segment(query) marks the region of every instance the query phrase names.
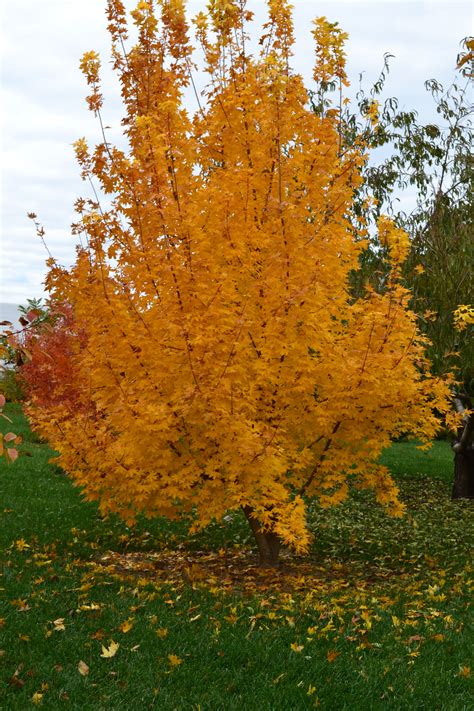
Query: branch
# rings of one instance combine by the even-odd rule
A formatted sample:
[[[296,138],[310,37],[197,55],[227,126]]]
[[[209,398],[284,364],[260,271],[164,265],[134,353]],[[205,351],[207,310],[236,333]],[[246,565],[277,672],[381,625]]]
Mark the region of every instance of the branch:
[[[326,454],[332,444],[333,438],[342,423],[342,420],[336,422],[334,426],[330,436],[327,441],[321,454],[318,461],[312,471],[307,481],[303,484],[298,493],[300,496],[304,494],[311,484],[315,477],[321,465],[326,458]]]

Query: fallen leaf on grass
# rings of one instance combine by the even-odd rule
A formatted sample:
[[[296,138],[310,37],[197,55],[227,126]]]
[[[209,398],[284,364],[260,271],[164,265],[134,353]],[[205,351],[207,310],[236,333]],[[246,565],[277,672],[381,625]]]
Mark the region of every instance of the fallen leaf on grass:
[[[156,632],[157,636],[162,639],[168,636],[168,629],[166,628],[160,628],[156,630]]]
[[[8,682],[10,686],[18,688],[22,688],[25,684],[25,682],[21,679],[19,675],[22,670],[24,665],[21,663],[17,668],[12,676],[9,680],[9,682]]]
[[[100,656],[104,658],[109,658],[114,657],[120,645],[119,643],[116,643],[112,640],[108,648],[106,648],[103,644],[102,647],[102,652]]]
[[[93,603],[81,605],[78,609],[78,611],[96,611],[101,609],[101,606],[98,604],[93,602]]]
[[[334,661],[339,655],[341,653],[335,650],[329,650],[327,653],[327,659],[329,663],[335,662]]]
[[[89,667],[84,661],[80,660],[78,665],[78,669],[79,673],[83,676],[87,676],[89,673]]]
[[[360,618],[366,623],[366,627],[367,629],[371,629],[372,625],[370,614],[368,610],[364,609],[360,614]]]
[[[42,703],[43,695],[43,693],[35,692],[32,697],[31,700],[35,705],[38,705]]]
[[[299,645],[295,642],[290,645],[291,649],[296,653],[300,653],[304,648],[304,645]]]
[[[181,664],[182,664],[183,660],[176,655],[174,654],[169,654],[168,657],[169,664],[172,666],[177,666]]]
[[[458,676],[466,678],[469,678],[471,675],[471,670],[469,666],[461,666],[459,671]]]
[[[65,631],[64,618],[57,618],[59,619],[54,620],[52,624],[54,625],[54,631],[58,632],[61,631]]]
[[[10,449],[6,449],[6,453],[10,460],[13,462],[18,458],[18,450],[14,448],[8,448]]]
[[[128,619],[121,623],[121,624],[118,629],[123,633],[128,633],[132,628],[134,624],[133,619],[135,618],[128,618]]]
[[[18,612],[24,612],[30,610],[31,608],[28,604],[26,599],[16,599],[11,601],[11,604],[18,608]]]
[[[101,629],[98,630],[90,635],[91,639],[100,640],[102,640],[105,636],[105,631]]]

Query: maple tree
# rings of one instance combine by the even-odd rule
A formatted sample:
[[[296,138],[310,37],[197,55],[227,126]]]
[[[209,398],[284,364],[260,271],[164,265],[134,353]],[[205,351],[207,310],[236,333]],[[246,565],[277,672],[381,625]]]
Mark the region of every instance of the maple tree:
[[[36,426],[59,453],[59,463],[104,513],[117,512],[130,522],[137,514],[190,517],[195,531],[230,510],[243,509],[254,532],[263,564],[276,564],[281,541],[302,553],[311,541],[304,514],[307,500],[316,496],[324,507],[346,499],[352,485],[374,489],[376,499],[395,517],[403,512],[393,480],[377,459],[392,437],[408,432],[426,442],[437,432],[439,414],[450,412],[448,383],[430,375],[424,352],[426,343],[408,306],[409,293],[400,282],[401,267],[409,249],[408,236],[384,215],[379,220],[379,233],[391,270],[381,294],[368,285],[361,299],[351,298],[348,275],[356,269],[366,233],[363,219],[354,227],[353,200],[367,155],[362,137],[347,148],[341,144],[340,111],[332,107],[319,116],[311,109],[303,79],[290,68],[294,40],[290,4],[284,0],[268,0],[268,17],[257,54],[247,52],[251,15],[244,0],[214,0],[193,21],[195,38],[202,51],[208,85],[195,116],[186,109],[185,90],[193,85],[193,51],[184,0],[140,1],[132,14],[137,34],[136,45],[126,50],[128,28],[122,1],[110,0],[107,7],[114,68],[119,76],[126,115],[122,121],[129,148],[125,151],[104,140],[92,150],[82,138],[74,145],[84,178],[98,183],[111,202],[107,209],[96,199],[75,202],[79,218],[73,229],[85,242],[70,270],[51,262],[46,284],[54,301],[70,305],[77,337],[69,339],[68,366],[75,397],[65,397],[62,376],[52,382],[47,399],[32,390],[29,412]],[[347,82],[344,67],[344,32],[321,17],[314,24],[316,84],[336,80],[342,91]],[[88,51],[80,63],[91,89],[87,102],[102,124],[99,55]]]
[[[77,329],[70,304],[53,302],[47,310],[47,319],[37,318],[35,312],[29,314],[33,318],[16,336],[12,342],[16,356],[20,360],[19,381],[37,407],[46,409],[61,405],[70,411],[78,407],[84,407],[83,399],[80,398],[81,385],[77,380],[79,374],[74,365],[73,354],[80,348],[84,348],[86,343],[86,333]]]

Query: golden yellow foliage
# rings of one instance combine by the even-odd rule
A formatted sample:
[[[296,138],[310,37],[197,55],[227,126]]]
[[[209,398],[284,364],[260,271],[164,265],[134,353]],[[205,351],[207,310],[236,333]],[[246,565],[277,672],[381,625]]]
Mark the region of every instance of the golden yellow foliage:
[[[249,507],[264,530],[271,530],[297,551],[306,551],[310,539],[305,520],[306,498],[317,496],[326,507],[346,499],[352,483],[373,489],[379,502],[394,515],[402,514],[395,484],[377,459],[392,437],[407,432],[427,441],[438,428],[435,412],[449,409],[447,384],[430,377],[424,354],[425,342],[408,307],[409,293],[398,283],[398,271],[409,247],[407,236],[386,218],[380,220],[381,235],[394,268],[384,294],[368,290],[365,299],[350,299],[348,276],[357,266],[363,243],[355,237],[351,209],[354,189],[360,184],[365,145],[341,152],[336,115],[318,116],[309,107],[307,89],[289,64],[294,38],[289,4],[284,0],[270,0],[260,54],[251,57],[246,50],[248,13],[243,2],[215,0],[195,21],[196,36],[203,50],[209,83],[202,107],[191,117],[183,95],[191,81],[192,53],[183,2],[140,2],[132,16],[138,32],[138,43],[124,55],[120,44],[128,32],[121,2],[109,0],[109,29],[126,112],[123,122],[129,153],[103,142],[91,150],[82,138],[75,145],[84,178],[92,178],[111,199],[110,209],[79,199],[77,231],[86,235],[86,245],[69,271],[51,264],[47,284],[53,299],[71,304],[77,324],[88,341],[72,355],[81,401],[76,407],[31,405],[30,415],[60,455],[59,462],[104,513],[116,511],[132,522],[137,512],[171,517],[194,514],[197,529],[233,509]],[[317,59],[315,78],[326,81],[333,75],[345,83],[343,43],[346,35],[322,18],[316,22]],[[92,110],[100,112],[99,57],[90,51],[80,63],[94,91],[88,101]]]
[[[366,115],[372,125],[372,126],[376,126],[379,120],[380,106],[379,102],[375,100],[372,100],[366,110]]]
[[[454,311],[454,319],[455,327],[459,330],[464,330],[470,325],[474,325],[474,308],[469,305],[461,305]]]
[[[104,658],[109,658],[114,657],[120,645],[119,643],[116,643],[112,640],[110,643],[109,647],[102,645],[102,651],[100,656]]]
[[[341,80],[345,86],[349,86],[345,70],[345,61],[344,44],[348,37],[348,34],[342,31],[339,27],[337,22],[333,23],[329,22],[326,17],[319,17],[314,22],[314,29],[312,33],[316,43],[316,64],[314,68],[313,76],[316,82],[329,82],[337,78]]]
[[[179,666],[183,661],[181,658],[174,654],[169,654],[168,657],[168,661],[170,666]]]

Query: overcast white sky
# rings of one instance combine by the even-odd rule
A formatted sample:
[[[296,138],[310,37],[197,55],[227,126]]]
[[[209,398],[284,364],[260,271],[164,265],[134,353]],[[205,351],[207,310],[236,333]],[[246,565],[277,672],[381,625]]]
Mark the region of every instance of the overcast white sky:
[[[0,319],[7,317],[1,310],[4,303],[24,303],[27,298],[42,296],[46,253],[26,215],[28,211],[36,212],[45,229],[49,248],[60,263],[67,264],[73,259],[75,242],[68,229],[74,218],[73,202],[80,195],[89,196],[89,186],[80,180],[71,144],[80,136],[86,136],[92,143],[100,141],[98,127],[85,104],[86,86],[77,64],[83,52],[92,49],[101,52],[103,64],[107,66],[109,46],[105,14],[105,0],[16,0],[1,3],[1,149]],[[393,55],[386,93],[399,98],[403,107],[418,110],[423,121],[435,120],[430,99],[423,86],[425,79],[436,78],[447,86],[453,80],[456,55],[462,38],[473,33],[473,3],[465,0],[365,0],[294,0],[297,44],[293,65],[309,79],[313,60],[311,19],[324,14],[332,21],[337,20],[350,37],[347,47],[349,75],[353,84],[358,84],[358,74],[363,71],[366,88],[377,78],[386,51]],[[104,121],[117,131],[121,117],[119,96],[108,72],[103,86],[106,98]],[[249,0],[249,6],[261,19],[265,6],[265,0]],[[188,5],[192,14],[203,8],[205,0],[189,0]],[[127,8],[137,3],[127,0]]]

